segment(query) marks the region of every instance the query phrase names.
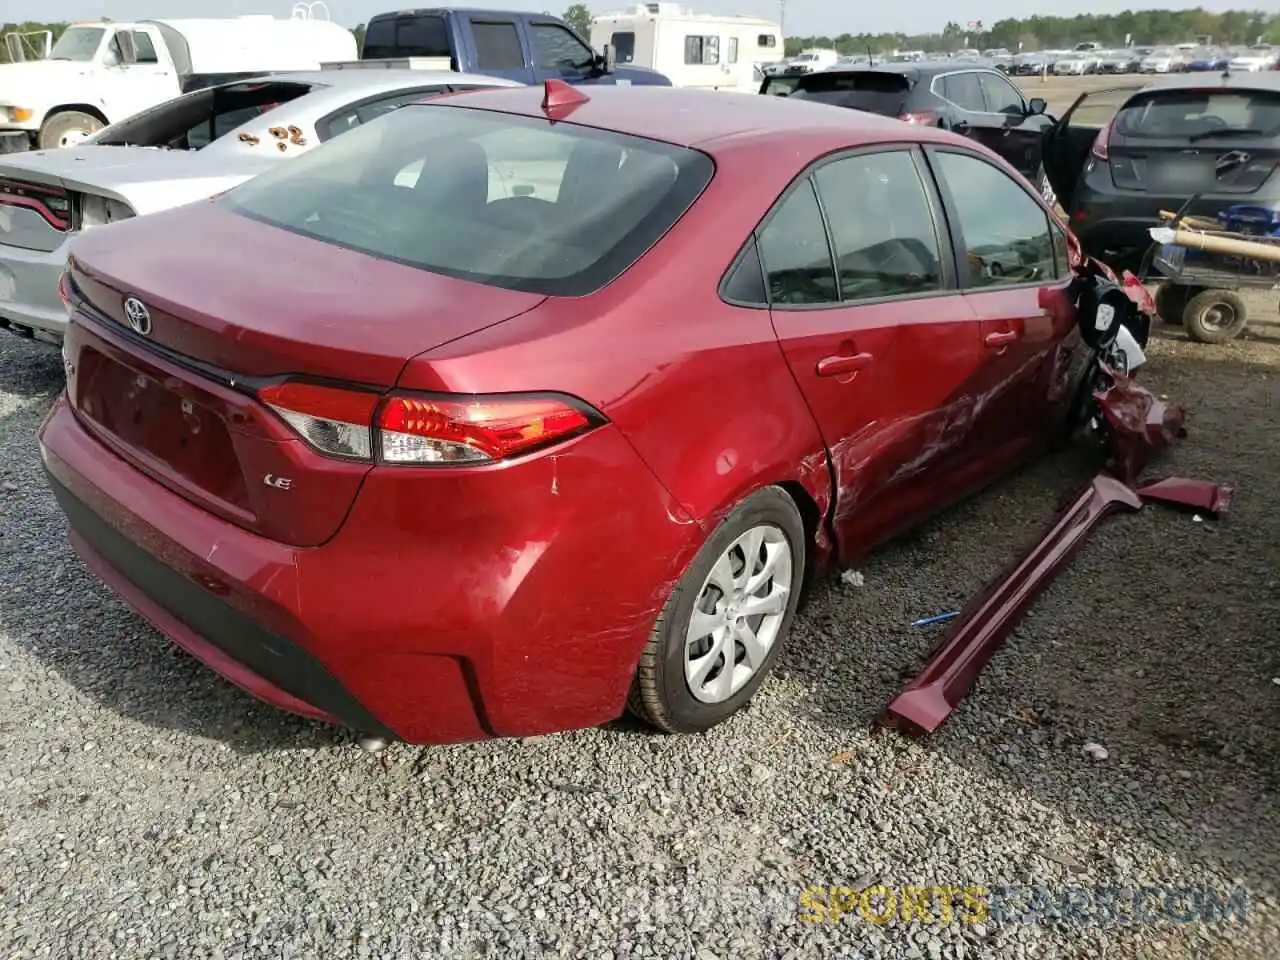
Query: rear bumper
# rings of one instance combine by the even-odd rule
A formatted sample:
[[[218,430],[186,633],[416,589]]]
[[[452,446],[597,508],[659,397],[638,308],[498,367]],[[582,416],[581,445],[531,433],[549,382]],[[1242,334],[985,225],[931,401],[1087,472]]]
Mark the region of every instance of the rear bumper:
[[[373,734],[418,743],[442,743],[536,734],[596,725],[621,715],[638,658],[671,585],[702,540],[620,434],[607,427],[567,445],[564,451],[463,480],[429,479],[427,485],[444,485],[452,510],[424,508],[422,478],[397,468],[374,468],[341,531],[323,547],[295,548],[258,536],[209,514],[128,465],[83,429],[63,397],[55,403],[40,431],[41,453],[54,491],[70,522],[72,544],[90,567],[157,629],[228,680],[279,708]],[[458,500],[448,492],[465,487],[476,489],[471,503]]]
[[[0,326],[7,326],[24,335],[29,334],[55,344],[62,341],[67,323],[66,311],[57,294],[58,277],[66,265],[68,242],[64,242],[55,251],[45,252],[0,244]]]

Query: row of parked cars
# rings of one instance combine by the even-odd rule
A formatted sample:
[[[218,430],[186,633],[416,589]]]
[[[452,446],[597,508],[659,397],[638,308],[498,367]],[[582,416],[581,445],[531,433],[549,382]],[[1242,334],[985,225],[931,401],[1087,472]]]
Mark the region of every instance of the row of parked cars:
[[[1082,419],[1101,355],[1095,320],[1078,309],[1079,277],[1100,272],[1036,188],[989,148],[948,130],[815,103],[663,87],[527,85],[445,71],[337,69],[220,83],[123,121],[64,149],[0,158],[5,276],[43,276],[61,315],[34,314],[61,343],[67,386],[39,430],[41,456],[79,556],[146,619],[207,665],[271,704],[384,739],[435,742],[528,735],[602,723],[629,709],[664,731],[700,732],[741,710],[779,659],[806,583],[833,564],[844,564],[1065,438]],[[1141,363],[1139,342],[1107,362]]]

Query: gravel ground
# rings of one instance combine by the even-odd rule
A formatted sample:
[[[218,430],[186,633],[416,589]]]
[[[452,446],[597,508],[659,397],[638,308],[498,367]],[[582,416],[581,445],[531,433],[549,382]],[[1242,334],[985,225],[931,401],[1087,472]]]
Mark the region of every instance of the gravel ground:
[[[1108,521],[1043,598],[952,720],[928,742],[868,731],[868,722],[940,634],[907,623],[959,605],[1042,529],[1060,500],[1089,473],[1079,450],[1027,470],[879,553],[861,568],[866,585],[820,584],[800,619],[781,668],[744,715],[701,738],[659,738],[626,723],[549,738],[430,749],[393,746],[375,759],[338,732],[263,707],[168,645],[87,574],[66,545],[64,521],[43,484],[33,434],[61,379],[57,352],[0,335],[0,940],[3,957],[377,957],[506,955],[568,957],[1102,957],[1273,958],[1280,955],[1280,749],[1280,605],[1276,592],[1280,525],[1273,498],[1280,461],[1280,339],[1201,348],[1162,331],[1145,378],[1191,408],[1190,437],[1159,467],[1236,485],[1234,512],[1216,524],[1158,507]],[[1191,924],[967,923],[804,923],[798,915],[802,887],[883,884],[1106,886],[1247,888],[1248,923]],[[1083,752],[1090,741],[1106,748],[1105,760]]]

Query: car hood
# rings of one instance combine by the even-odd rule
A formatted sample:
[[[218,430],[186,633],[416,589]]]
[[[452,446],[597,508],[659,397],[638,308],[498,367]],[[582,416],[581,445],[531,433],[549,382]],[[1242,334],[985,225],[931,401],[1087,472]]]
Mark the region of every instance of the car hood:
[[[57,85],[67,80],[89,75],[93,72],[89,63],[60,60],[40,60],[17,63],[0,64],[0,104],[19,106],[34,106],[26,101],[33,95],[47,96],[47,87]]]
[[[223,155],[213,164],[197,151],[168,150],[148,147],[83,145],[44,151],[0,155],[0,175],[75,191],[87,192],[112,197],[127,203],[140,215],[216,194],[268,169],[278,159],[245,156],[232,161]]]

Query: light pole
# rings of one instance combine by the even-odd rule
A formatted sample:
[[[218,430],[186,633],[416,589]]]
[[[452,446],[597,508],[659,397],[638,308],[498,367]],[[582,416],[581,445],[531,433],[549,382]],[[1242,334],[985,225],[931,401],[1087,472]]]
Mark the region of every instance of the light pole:
[[[784,41],[784,48],[785,46],[785,20],[786,0],[778,0],[779,20],[779,24],[780,32]]]

